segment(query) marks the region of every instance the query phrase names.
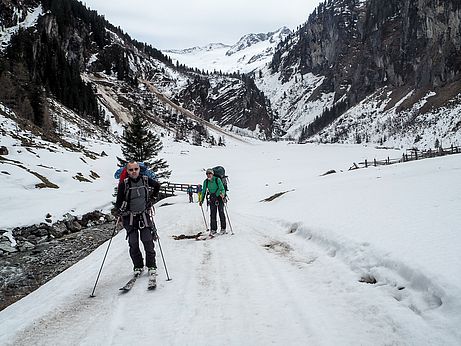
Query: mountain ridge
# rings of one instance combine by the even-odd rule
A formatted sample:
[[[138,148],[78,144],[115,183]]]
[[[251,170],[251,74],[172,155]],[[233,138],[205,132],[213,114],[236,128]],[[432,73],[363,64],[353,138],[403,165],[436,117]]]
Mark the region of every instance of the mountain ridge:
[[[262,117],[268,119],[271,115],[261,98],[262,107],[255,108],[254,104],[246,101],[246,95],[251,94],[253,85],[243,82],[239,75],[225,76],[205,74],[183,66],[174,66],[170,58],[151,46],[134,40],[120,29],[112,25],[96,12],[88,9],[77,0],[44,0],[19,2],[28,10],[33,5],[41,4],[44,10],[33,27],[20,29],[8,42],[5,53],[0,56],[0,80],[5,87],[0,92],[0,101],[20,116],[29,120],[51,132],[55,131],[55,125],[49,114],[49,97],[53,97],[82,116],[104,126],[108,125],[108,116],[98,103],[98,88],[115,88],[114,92],[109,93],[119,109],[130,110],[118,119],[127,123],[133,113],[148,114],[155,124],[182,134],[177,137],[190,140],[194,137],[210,140],[205,127],[183,117],[179,123],[172,120],[180,115],[155,95],[150,93],[139,81],[145,79],[156,85],[160,91],[186,108],[190,106],[180,98],[181,91],[194,83],[197,78],[211,81],[218,77],[223,84],[233,85],[236,92],[227,95],[225,102],[235,108],[244,110],[249,117]],[[253,126],[247,133],[257,137],[271,138],[271,121],[254,120],[254,124],[261,123],[269,124],[266,128]],[[211,100],[215,100],[211,94],[203,97],[203,104],[194,111],[206,111]],[[240,124],[230,117],[218,122],[220,126]],[[6,3],[12,10],[4,13],[14,13],[18,11],[14,3]],[[214,89],[213,94],[220,93],[220,89]],[[98,78],[85,78],[90,75]]]
[[[234,44],[213,43],[200,47],[194,47],[181,50],[165,50],[162,52],[166,53],[176,61],[185,65],[203,70],[212,71],[220,71],[224,73],[232,73],[236,72],[243,73],[249,73],[254,71],[266,64],[272,59],[272,55],[277,44],[286,38],[292,31],[286,27],[282,27],[277,30],[265,33],[252,33],[244,35]]]

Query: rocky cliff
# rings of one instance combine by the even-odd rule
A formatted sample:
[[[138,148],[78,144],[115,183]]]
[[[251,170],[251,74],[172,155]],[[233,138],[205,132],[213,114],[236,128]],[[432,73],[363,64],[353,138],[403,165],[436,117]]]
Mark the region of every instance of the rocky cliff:
[[[389,92],[388,109],[394,106],[408,93],[413,92],[405,101],[400,103],[398,111],[409,110],[431,91],[435,94],[426,98],[423,106],[418,108],[418,114],[422,114],[448,104],[461,91],[461,2],[454,0],[390,0],[385,2],[377,0],[337,0],[326,2],[320,5],[303,26],[280,45],[271,63],[271,73],[280,73],[281,82],[286,82],[298,75],[312,74],[325,77],[323,82],[312,96],[311,101],[326,93],[334,93],[333,103],[326,105],[331,109],[336,103],[338,111],[312,131],[311,135],[330,123],[346,111],[374,93],[384,88]]]

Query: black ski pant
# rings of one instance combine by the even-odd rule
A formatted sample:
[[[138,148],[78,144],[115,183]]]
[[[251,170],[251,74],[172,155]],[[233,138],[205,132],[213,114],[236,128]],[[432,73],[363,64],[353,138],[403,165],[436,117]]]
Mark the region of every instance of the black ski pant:
[[[154,249],[154,244],[152,232],[152,228],[150,227],[139,228],[139,216],[135,216],[133,219],[133,224],[129,226],[129,216],[126,224],[124,219],[124,226],[127,231],[127,236],[129,247],[129,253],[133,263],[134,268],[144,268],[143,259],[139,244],[139,238],[143,244],[146,256],[146,267],[156,267],[156,253]]]
[[[216,195],[212,194],[210,194],[210,217],[211,231],[213,232],[217,231],[217,212],[219,212],[219,214],[221,229],[224,230],[226,229],[226,220],[224,210],[224,203],[221,197],[217,197]]]

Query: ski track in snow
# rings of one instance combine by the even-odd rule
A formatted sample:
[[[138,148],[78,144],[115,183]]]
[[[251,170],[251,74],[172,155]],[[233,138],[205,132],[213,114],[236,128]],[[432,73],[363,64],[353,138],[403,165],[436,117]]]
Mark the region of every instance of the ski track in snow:
[[[122,294],[117,291],[129,278],[129,266],[126,255],[127,247],[121,246],[111,250],[113,259],[104,270],[115,275],[101,277],[94,299],[88,298],[89,284],[76,287],[79,291],[56,311],[52,311],[17,336],[12,345],[121,345],[133,343],[131,331],[136,330],[136,344],[149,344],[153,342],[171,345],[248,345],[252,344],[323,345],[339,344],[346,345],[368,344],[389,345],[436,343],[442,341],[432,328],[424,335],[414,335],[410,327],[426,323],[420,315],[396,298],[395,288],[391,291],[388,285],[370,285],[358,282],[359,276],[336,253],[292,231],[298,228],[277,222],[242,214],[233,216],[234,235],[227,234],[208,241],[181,240],[175,241],[161,234],[176,234],[179,228],[191,234],[196,233],[203,228],[199,214],[192,224],[184,225],[180,219],[160,231],[165,256],[172,281],[167,282],[159,250],[156,255],[159,267],[158,288],[154,291],[147,291],[147,276],[144,272],[129,293]],[[381,312],[382,301],[389,306],[389,310]],[[412,320],[406,327],[400,323],[402,319]],[[173,257],[176,251],[181,251],[183,256]],[[261,225],[273,227],[269,233]],[[402,295],[414,294],[407,289]],[[120,233],[117,242],[124,242]],[[342,328],[349,328],[346,334]]]

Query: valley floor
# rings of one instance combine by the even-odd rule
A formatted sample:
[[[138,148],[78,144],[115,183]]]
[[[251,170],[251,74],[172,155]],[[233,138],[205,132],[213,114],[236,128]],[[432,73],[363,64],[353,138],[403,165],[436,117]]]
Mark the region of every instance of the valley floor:
[[[374,150],[354,147],[289,146],[285,144],[238,145],[224,149],[182,148],[167,146],[165,151],[178,173],[174,178],[182,182],[200,182],[203,178],[203,169],[217,163],[225,165],[231,178],[228,209],[234,232],[205,241],[174,240],[173,236],[182,234],[191,235],[204,230],[202,214],[196,203],[189,203],[185,194],[161,201],[156,206],[158,228],[168,270],[172,280],[167,281],[159,250],[157,256],[159,271],[157,291],[147,291],[147,276],[141,276],[130,293],[122,294],[118,290],[130,277],[131,266],[123,230],[114,238],[94,298],[89,298],[107,243],[87,257],[33,293],[0,313],[1,345],[152,345],[448,345],[458,345],[461,341],[459,329],[461,285],[455,274],[461,262],[458,210],[461,205],[461,187],[456,184],[461,167],[461,157],[441,158],[377,169],[338,172],[360,155],[369,155]],[[287,192],[269,203],[262,200],[279,192]],[[323,177],[319,176],[332,167],[339,173]],[[376,283],[359,282],[374,278]]]

